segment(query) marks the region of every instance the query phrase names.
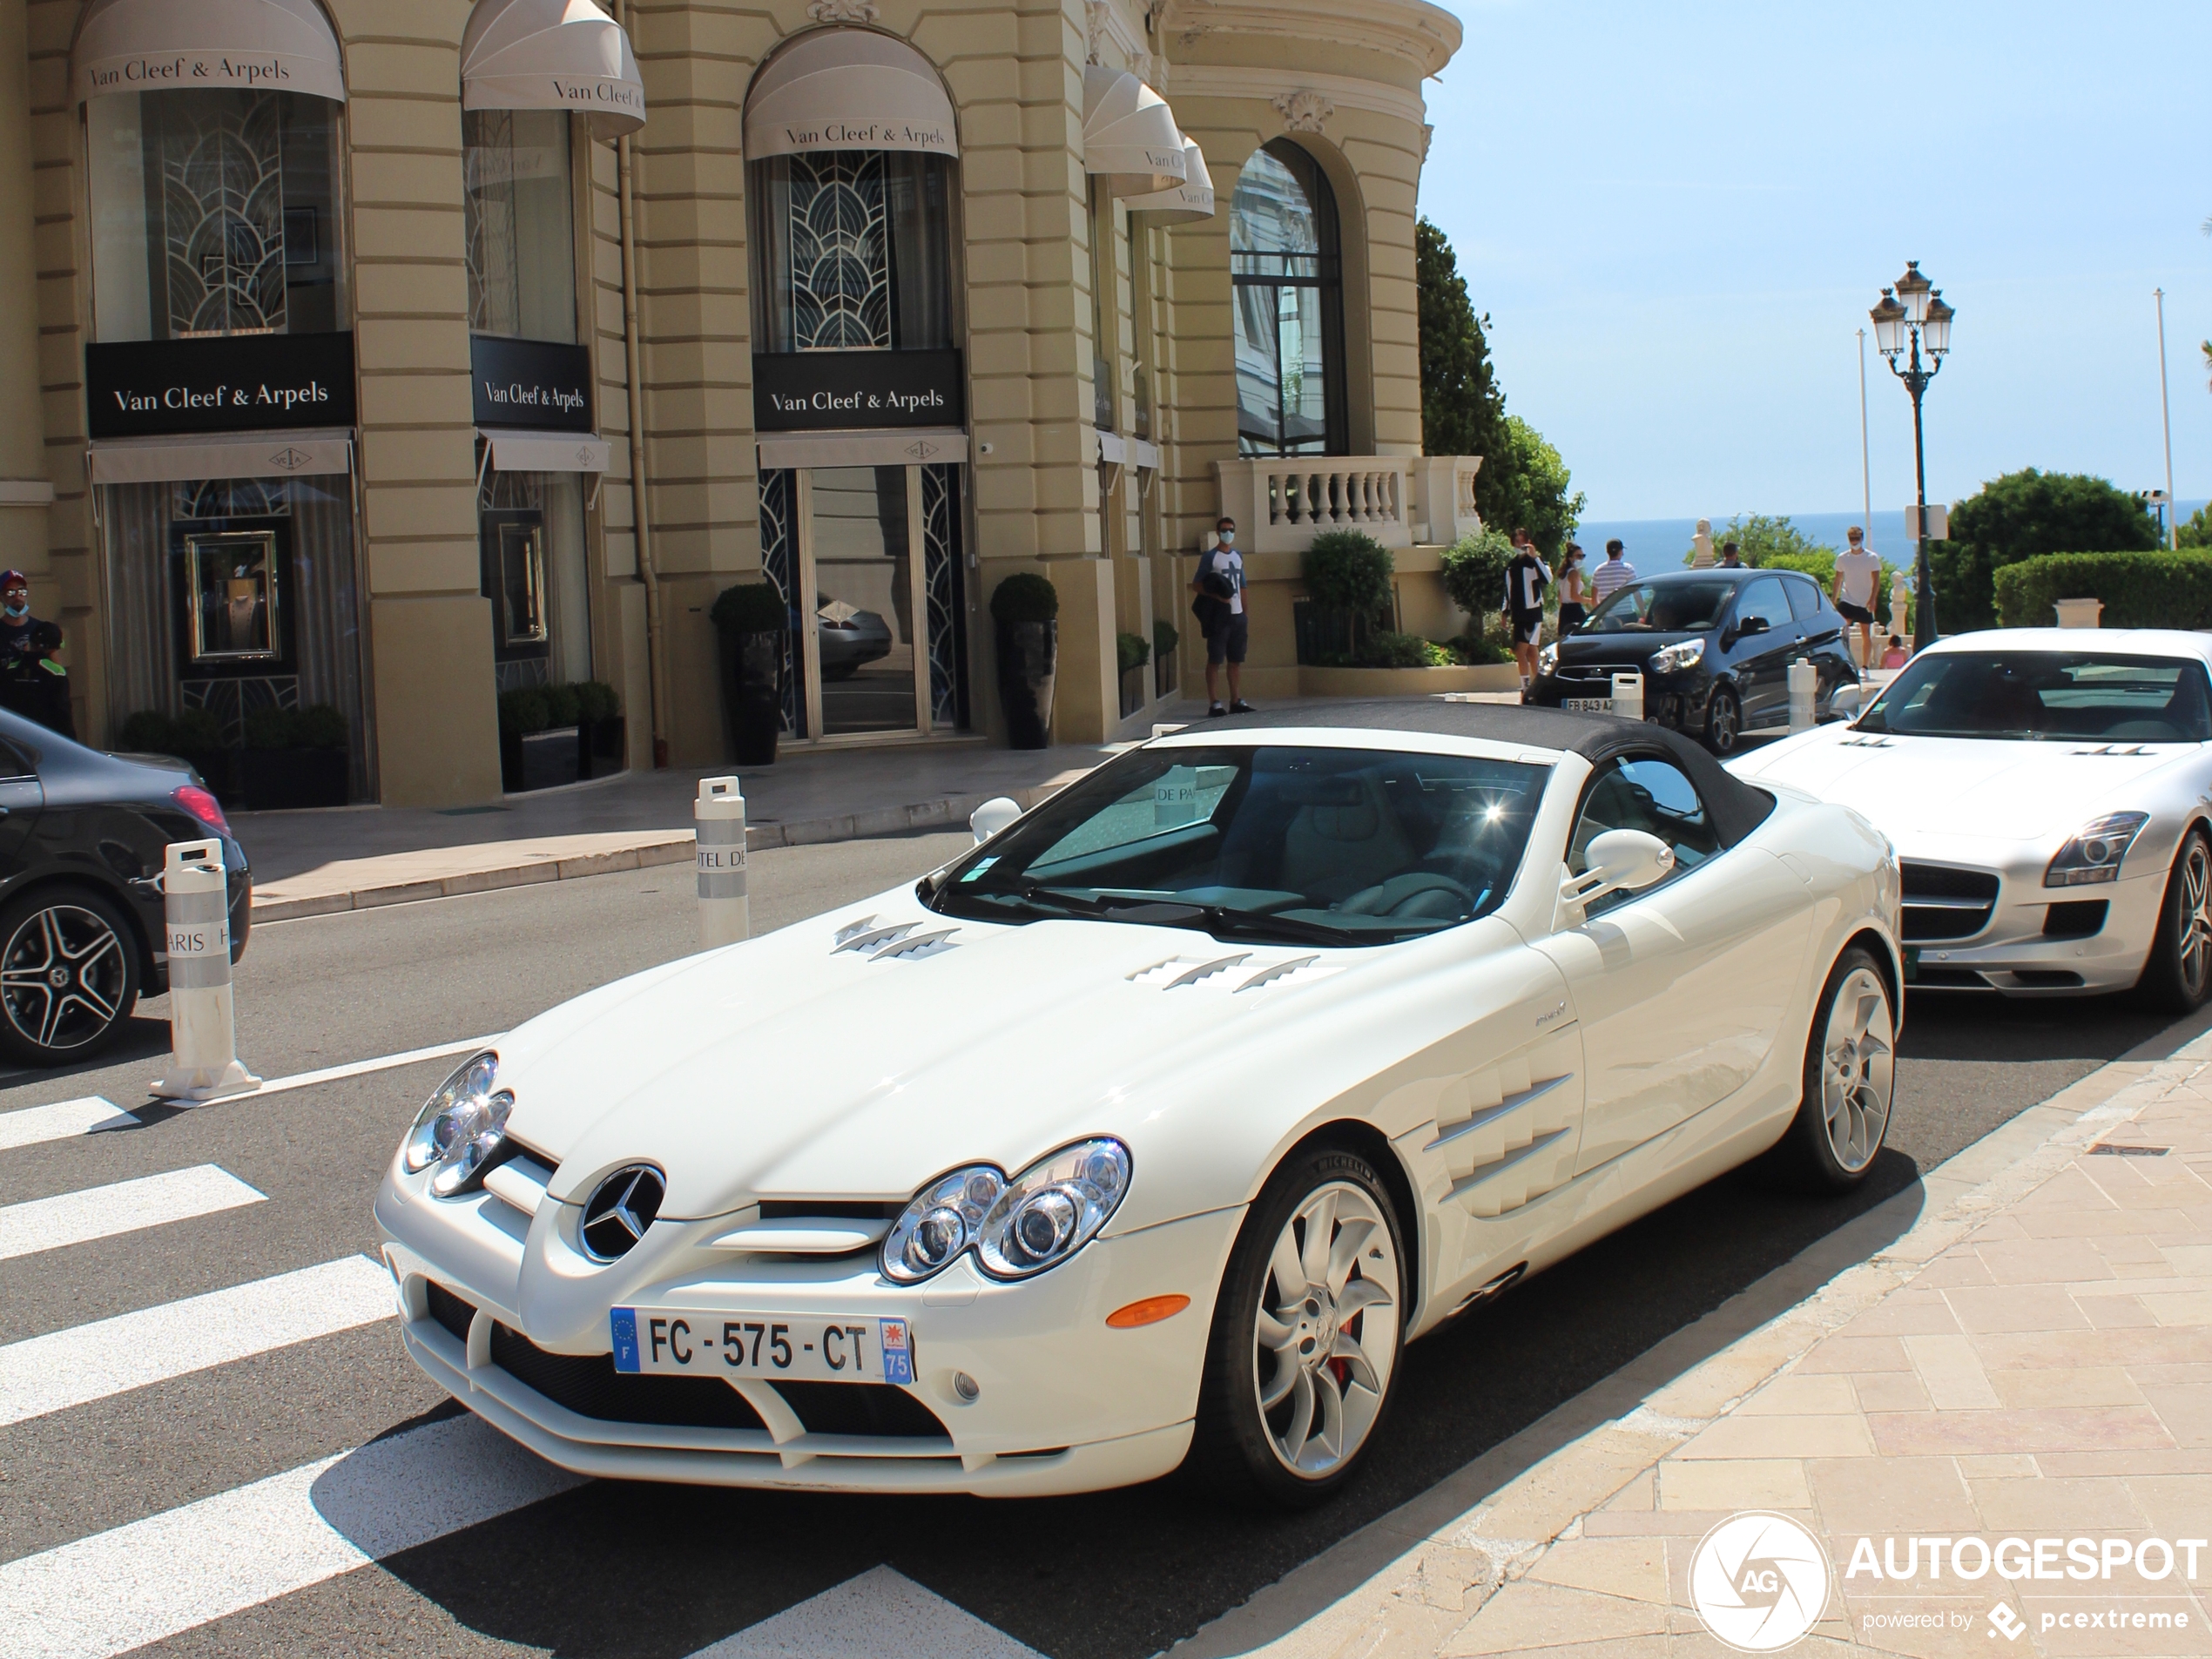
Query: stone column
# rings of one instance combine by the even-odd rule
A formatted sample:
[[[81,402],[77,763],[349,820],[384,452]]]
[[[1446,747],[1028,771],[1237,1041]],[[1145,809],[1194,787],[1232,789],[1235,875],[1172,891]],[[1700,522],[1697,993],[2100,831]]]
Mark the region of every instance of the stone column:
[[[27,23],[24,0],[0,0],[0,294],[10,297],[0,308],[0,565],[23,569],[37,581],[48,572],[48,507],[54,496],[46,462],[39,366],[38,317],[30,298],[36,292],[34,174],[30,131]],[[51,590],[34,595],[43,610],[57,598]]]

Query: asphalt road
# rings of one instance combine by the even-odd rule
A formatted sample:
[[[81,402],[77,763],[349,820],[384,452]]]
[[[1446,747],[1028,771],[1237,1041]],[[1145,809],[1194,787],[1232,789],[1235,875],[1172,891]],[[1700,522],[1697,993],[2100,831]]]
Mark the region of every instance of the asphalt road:
[[[1918,997],[1910,1009],[1890,1145],[1869,1184],[1848,1200],[1814,1204],[1736,1175],[1692,1194],[1407,1353],[1402,1396],[1362,1480],[1319,1513],[1288,1518],[1225,1512],[1174,1485],[1019,1505],[954,1499],[857,1499],[592,1483],[199,1624],[157,1645],[174,1654],[552,1653],[676,1659],[884,1563],[1002,1634],[1056,1659],[1136,1659],[1160,1650],[1533,1421],[1949,1155],[2110,1059],[2166,1054],[2208,1022],[2176,1026],[2104,1002],[2006,1004]],[[396,1138],[450,1061],[440,1060],[187,1111],[145,1108],[141,1126],[0,1150],[0,1209],[204,1164],[245,1182],[266,1200],[48,1250],[0,1255],[0,1615],[6,1617],[15,1565],[180,1506],[212,1500],[457,1410],[405,1359],[387,1319],[6,1424],[10,1345],[375,1250],[368,1205]],[[240,1052],[273,1078],[496,1032],[574,993],[693,948],[690,871],[679,867],[260,927],[237,975]],[[762,853],[752,859],[755,928],[765,930],[920,874],[958,849],[965,837],[940,835]],[[152,1004],[118,1059],[78,1074],[0,1076],[0,1112],[94,1095],[136,1109],[166,1049],[162,1004]],[[117,1597],[124,1587],[105,1581],[71,1586],[78,1597]]]

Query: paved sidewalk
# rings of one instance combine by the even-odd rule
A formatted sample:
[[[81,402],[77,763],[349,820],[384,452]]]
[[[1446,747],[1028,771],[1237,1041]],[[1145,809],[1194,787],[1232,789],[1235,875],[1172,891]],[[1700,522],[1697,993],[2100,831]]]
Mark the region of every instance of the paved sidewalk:
[[[1832,1594],[1794,1652],[2072,1656],[2212,1654],[2212,1547],[2187,1548],[2212,1535],[2212,1069],[2211,1037],[2165,1062],[2112,1064],[2006,1126],[1523,1433],[1179,1646],[1174,1659],[1249,1655],[1411,1659],[1534,1651],[1619,1658],[1726,1652],[1693,1609],[1689,1581],[1702,1541],[1732,1514],[1759,1510],[1796,1520],[1824,1546]],[[1807,1582],[1803,1564],[1761,1581],[1784,1598]],[[1767,1574],[1766,1544],[1730,1570]]]

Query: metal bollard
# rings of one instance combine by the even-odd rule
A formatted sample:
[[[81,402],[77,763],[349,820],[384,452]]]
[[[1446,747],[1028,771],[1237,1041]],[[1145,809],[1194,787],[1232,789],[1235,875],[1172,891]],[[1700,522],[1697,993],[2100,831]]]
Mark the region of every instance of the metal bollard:
[[[1639,673],[1615,673],[1612,677],[1611,713],[1623,718],[1640,720],[1644,718],[1643,677]]]
[[[749,939],[750,923],[745,852],[745,808],[738,777],[702,779],[695,803],[697,892],[699,907],[699,942],[704,951]]]
[[[1789,728],[1792,733],[1811,730],[1816,723],[1816,710],[1818,685],[1818,669],[1810,660],[1802,659],[1791,663],[1788,669]]]
[[[253,1090],[262,1082],[236,1058],[230,934],[227,921],[227,886],[220,840],[211,839],[167,845],[163,878],[168,985],[171,1005],[172,1057],[168,1073],[149,1090],[157,1097],[199,1102]]]

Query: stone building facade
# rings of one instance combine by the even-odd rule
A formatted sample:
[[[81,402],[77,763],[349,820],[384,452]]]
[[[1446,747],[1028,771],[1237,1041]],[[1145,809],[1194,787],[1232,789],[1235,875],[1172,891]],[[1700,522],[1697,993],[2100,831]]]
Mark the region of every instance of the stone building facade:
[[[257,710],[328,705],[344,721],[354,799],[447,806],[500,796],[499,692],[597,679],[619,698],[626,764],[712,766],[727,752],[712,602],[732,583],[771,580],[795,624],[785,702],[787,745],[981,739],[1001,730],[988,596],[1009,572],[1042,571],[1061,597],[1055,737],[1094,742],[1135,732],[1201,671],[1184,583],[1217,514],[1238,516],[1254,590],[1253,696],[1299,689],[1292,620],[1298,553],[1319,529],[1354,524],[1397,550],[1406,626],[1436,636],[1458,625],[1435,581],[1436,546],[1471,526],[1474,459],[1421,456],[1413,231],[1426,135],[1421,87],[1460,45],[1459,24],[1421,0],[0,0],[0,559],[32,575],[37,610],[63,622],[79,733],[114,744],[133,714],[213,720],[234,744]],[[1164,656],[1124,674],[1116,637],[1165,644]]]

